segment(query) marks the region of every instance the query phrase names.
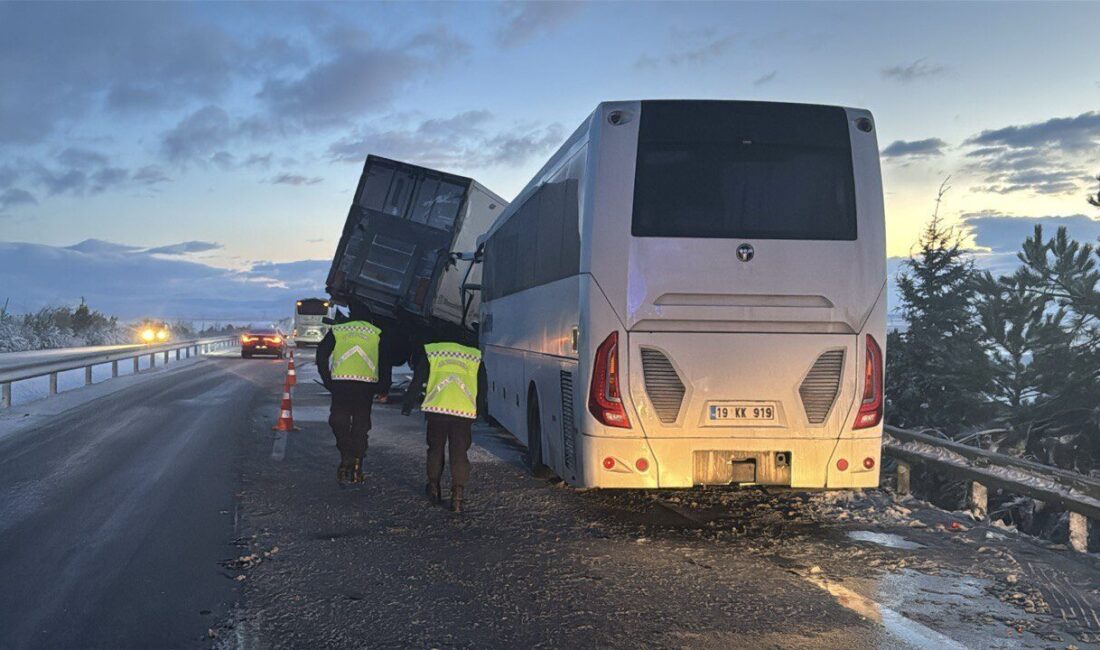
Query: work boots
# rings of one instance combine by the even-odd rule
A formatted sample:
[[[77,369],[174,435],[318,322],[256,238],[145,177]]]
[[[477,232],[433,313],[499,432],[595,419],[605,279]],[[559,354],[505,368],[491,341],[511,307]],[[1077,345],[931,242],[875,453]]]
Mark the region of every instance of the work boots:
[[[364,479],[362,472],[362,458],[354,458],[350,460],[349,470],[350,482],[353,484],[362,484]]]
[[[426,494],[430,502],[437,506],[442,503],[441,490],[439,483],[428,482],[426,486]]]
[[[454,486],[451,490],[451,511],[457,513],[462,513],[462,505],[464,493],[464,487],[458,486]]]
[[[350,469],[351,459],[343,455],[337,470],[336,476],[338,483],[342,486],[349,484],[351,481],[351,473]]]

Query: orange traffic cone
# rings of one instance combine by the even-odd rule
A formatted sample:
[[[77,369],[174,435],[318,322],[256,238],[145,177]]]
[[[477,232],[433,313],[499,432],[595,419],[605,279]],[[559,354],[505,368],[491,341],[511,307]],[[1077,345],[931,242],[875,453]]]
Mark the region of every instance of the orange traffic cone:
[[[289,380],[288,377],[288,382],[284,384],[284,391],[282,395],[279,418],[272,430],[279,431],[298,431],[299,429],[294,425],[292,413],[292,405]]]
[[[288,363],[287,378],[287,383],[290,387],[296,385],[296,372],[294,360],[292,355]]]

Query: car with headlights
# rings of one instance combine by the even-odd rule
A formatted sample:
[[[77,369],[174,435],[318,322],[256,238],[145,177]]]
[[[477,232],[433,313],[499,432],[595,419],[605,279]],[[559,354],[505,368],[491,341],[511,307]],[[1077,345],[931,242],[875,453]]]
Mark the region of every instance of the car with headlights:
[[[270,355],[280,358],[285,357],[286,345],[286,338],[277,328],[261,328],[248,330],[241,334],[240,341],[242,358],[250,358],[256,355]]]
[[[164,321],[150,320],[144,320],[136,329],[136,336],[139,342],[146,344],[155,344],[168,342],[171,338],[171,330],[168,324]]]

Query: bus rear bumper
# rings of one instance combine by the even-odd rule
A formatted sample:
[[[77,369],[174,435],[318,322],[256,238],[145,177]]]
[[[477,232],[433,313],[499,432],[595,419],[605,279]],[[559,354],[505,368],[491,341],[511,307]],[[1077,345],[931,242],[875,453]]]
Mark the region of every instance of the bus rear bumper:
[[[582,475],[584,486],[604,488],[687,488],[704,485],[773,485],[804,489],[849,489],[878,487],[881,450],[881,435],[871,437],[832,439],[778,438],[756,439],[730,438],[609,438],[586,436]]]

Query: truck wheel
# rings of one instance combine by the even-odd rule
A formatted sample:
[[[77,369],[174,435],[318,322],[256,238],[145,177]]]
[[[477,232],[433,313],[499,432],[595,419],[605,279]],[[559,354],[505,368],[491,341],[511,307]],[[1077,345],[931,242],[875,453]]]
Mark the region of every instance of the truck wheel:
[[[542,450],[541,420],[536,391],[532,386],[528,400],[528,421],[527,425],[528,439],[526,458],[526,463],[535,477],[540,478],[549,478],[553,476],[552,470],[543,463]]]
[[[252,358],[252,353],[243,351],[241,353],[241,357],[245,359],[249,359]]]

